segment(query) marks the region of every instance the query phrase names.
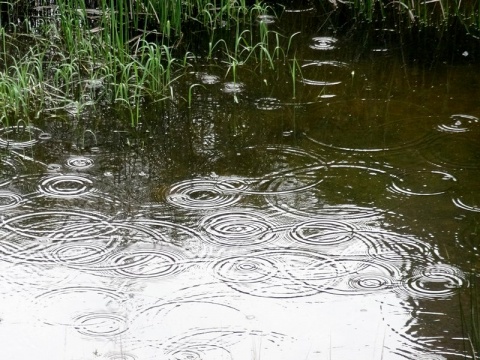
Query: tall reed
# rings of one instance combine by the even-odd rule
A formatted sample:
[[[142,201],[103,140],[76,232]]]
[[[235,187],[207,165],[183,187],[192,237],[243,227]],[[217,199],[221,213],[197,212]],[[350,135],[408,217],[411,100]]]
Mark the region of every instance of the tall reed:
[[[407,26],[422,26],[441,27],[448,26],[453,22],[458,22],[462,24],[468,32],[480,34],[480,4],[478,0],[424,0],[420,1],[400,0],[395,0],[387,2],[380,0],[354,0],[350,2],[332,2],[342,11],[348,9],[351,13],[351,17],[358,20],[371,22],[378,21],[393,23],[403,29]],[[321,0],[316,1],[321,4]]]

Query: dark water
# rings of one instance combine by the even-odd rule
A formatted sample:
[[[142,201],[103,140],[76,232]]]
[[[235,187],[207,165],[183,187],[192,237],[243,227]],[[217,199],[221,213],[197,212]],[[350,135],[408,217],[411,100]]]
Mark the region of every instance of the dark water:
[[[3,359],[97,359],[120,360],[172,359],[471,359],[460,310],[460,296],[477,274],[480,213],[480,74],[478,65],[467,60],[471,49],[457,49],[465,61],[428,63],[404,57],[401,45],[380,36],[363,46],[354,38],[314,27],[303,11],[291,11],[286,18],[294,29],[303,31],[294,45],[302,76],[293,84],[286,70],[264,71],[247,67],[240,69],[235,84],[222,67],[196,65],[174,90],[178,96],[161,107],[146,109],[135,132],[113,116],[106,124],[92,112],[68,120],[52,117],[31,126],[23,124],[1,129],[0,206],[0,341]],[[196,84],[190,110],[184,99],[191,84]]]

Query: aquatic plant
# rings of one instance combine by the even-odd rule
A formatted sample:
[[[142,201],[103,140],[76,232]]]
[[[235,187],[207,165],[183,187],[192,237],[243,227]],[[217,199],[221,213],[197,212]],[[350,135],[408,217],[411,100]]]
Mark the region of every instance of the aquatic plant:
[[[292,85],[292,99],[296,99],[296,90],[297,74],[297,70],[301,75],[301,68],[296,58],[294,55],[291,65],[289,63],[291,77]]]
[[[194,88],[199,86],[205,88],[202,84],[194,83],[196,84],[192,84],[189,88],[188,95],[188,107],[191,108],[192,102],[192,98],[193,90]]]
[[[215,48],[222,43],[224,57],[230,64],[228,69],[247,60],[255,49],[262,49],[262,54],[267,51],[265,46],[255,47],[249,38],[251,30],[241,30],[240,22],[252,21],[256,13],[265,13],[267,7],[256,0],[252,6],[247,6],[246,1],[223,0],[212,3],[205,0],[186,1],[174,0],[152,0],[147,2],[123,0],[60,0],[37,9],[27,9],[26,2],[20,0],[14,4],[9,4],[1,15],[1,58],[0,100],[3,105],[0,119],[13,120],[24,117],[29,117],[31,113],[51,112],[64,110],[77,116],[84,107],[104,102],[116,104],[121,107],[126,107],[131,114],[131,123],[135,124],[141,104],[147,101],[158,101],[173,96],[170,84],[179,77],[195,58],[190,51],[180,49],[184,23],[201,24],[211,35],[212,41],[208,58],[212,58]],[[229,29],[234,24],[237,34],[231,51],[225,39],[215,39],[217,28]],[[24,11],[25,22],[20,27],[13,24],[20,11]],[[20,37],[28,38],[29,42],[27,46],[18,45]],[[33,15],[36,10],[41,21],[35,24]],[[19,57],[8,55],[14,47]]]
[[[12,3],[6,1],[0,5],[0,98],[1,107],[0,119],[13,122],[23,118],[37,117],[44,113],[65,112],[76,117],[87,108],[101,104],[111,104],[129,110],[132,125],[136,124],[142,104],[175,98],[171,85],[196,61],[219,63],[225,65],[225,76],[232,75],[235,84],[242,68],[247,62],[254,64],[253,69],[260,72],[277,70],[281,66],[295,78],[300,68],[295,58],[291,57],[293,39],[299,32],[286,36],[274,30],[262,16],[268,13],[279,17],[283,8],[278,2],[270,3],[257,0],[187,0],[157,0],[141,1],[119,0],[58,0],[33,9],[30,1],[20,0]],[[350,2],[337,1],[332,3],[317,0],[318,9],[328,10],[329,17],[337,17],[339,26],[342,20],[393,22],[403,29],[407,26],[429,26],[460,21],[468,32],[480,29],[479,1],[440,0],[412,2],[404,1],[357,0]],[[209,39],[204,48],[192,49],[197,38],[193,36],[194,31]],[[296,96],[295,80],[292,80],[293,98]],[[187,102],[191,105],[191,88]]]
[[[388,23],[397,25],[403,32],[406,27],[419,26],[430,26],[441,28],[449,25],[454,22],[460,22],[465,28],[467,32],[472,32],[477,33],[480,29],[479,25],[480,7],[479,2],[475,0],[468,1],[456,0],[429,0],[420,1],[394,0],[386,2],[379,0],[355,0],[350,2],[338,1],[333,1],[333,11],[350,13],[346,16],[355,19],[358,21],[379,22]],[[325,7],[323,0],[317,0],[319,6]]]

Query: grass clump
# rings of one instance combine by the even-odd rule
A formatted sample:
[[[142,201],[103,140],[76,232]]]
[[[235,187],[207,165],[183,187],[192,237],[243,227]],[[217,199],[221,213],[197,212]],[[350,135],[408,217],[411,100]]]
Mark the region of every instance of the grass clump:
[[[438,29],[448,27],[455,23],[461,24],[467,32],[478,35],[480,32],[480,8],[478,0],[382,0],[352,0],[350,1],[338,0],[331,2],[333,10],[342,14],[344,19],[354,19],[358,21],[376,22],[398,27],[402,31],[410,27],[434,27]],[[317,0],[317,4],[325,9],[325,1],[321,0]]]
[[[112,105],[127,109],[133,126],[138,121],[139,109],[143,103],[160,101],[172,97],[171,83],[180,76],[195,58],[191,53],[180,46],[186,25],[204,30],[216,44],[211,48],[230,42],[223,40],[215,40],[219,29],[240,29],[240,23],[251,21],[256,12],[265,12],[265,8],[257,1],[249,5],[243,0],[234,1],[230,0],[207,1],[203,0],[156,0],[142,1],[120,0],[59,0],[32,8],[29,1],[20,0],[12,4],[3,2],[0,8],[0,102],[3,106],[0,112],[0,120],[6,125],[20,120],[31,119],[50,112],[64,112],[66,116],[80,116],[83,110],[89,107]],[[238,63],[245,62],[256,49],[260,49],[262,60],[267,50],[246,41],[249,31],[238,33],[233,51],[224,47],[224,59]]]
[[[247,63],[254,64],[253,70],[260,72],[276,70],[281,66],[295,78],[299,69],[295,56],[291,50],[294,36],[286,37],[274,30],[261,16],[282,11],[281,2],[265,2],[257,0],[38,0],[33,7],[31,1],[19,0],[13,2],[0,2],[0,119],[5,124],[35,118],[47,113],[63,114],[67,117],[80,117],[85,110],[99,106],[114,106],[127,110],[132,126],[138,122],[141,107],[145,104],[174,98],[173,83],[197,60],[218,64],[225,69],[225,74],[237,82],[239,70]],[[398,28],[440,26],[455,21],[471,32],[480,30],[479,0],[427,0],[421,1],[399,0],[365,0],[337,1],[315,0],[323,15],[337,19],[335,27],[364,22],[381,23],[385,28],[389,22]],[[191,87],[185,99],[191,106]],[[295,83],[292,88],[295,97]]]

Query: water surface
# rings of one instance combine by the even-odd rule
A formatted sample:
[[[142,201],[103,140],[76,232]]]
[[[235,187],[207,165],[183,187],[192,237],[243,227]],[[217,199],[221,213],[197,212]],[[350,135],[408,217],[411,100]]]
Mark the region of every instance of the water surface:
[[[132,130],[115,118],[108,125],[90,118],[67,122],[52,117],[31,126],[21,124],[0,129],[0,337],[4,359],[76,359],[142,360],[151,359],[382,359],[470,359],[459,306],[459,296],[477,275],[478,247],[480,156],[479,72],[476,63],[436,63],[432,66],[416,61],[405,61],[396,42],[374,43],[357,52],[358,45],[347,36],[305,27],[295,44],[302,74],[294,83],[288,74],[265,72],[259,75],[241,68],[235,82],[217,67],[198,64],[178,85],[178,93],[197,82],[191,108],[180,98],[143,114],[138,129]],[[283,22],[295,27],[310,9],[287,9]],[[281,26],[282,21],[270,21],[267,26]]]

